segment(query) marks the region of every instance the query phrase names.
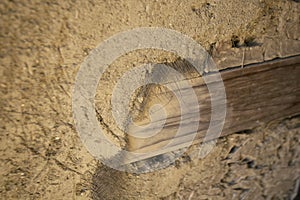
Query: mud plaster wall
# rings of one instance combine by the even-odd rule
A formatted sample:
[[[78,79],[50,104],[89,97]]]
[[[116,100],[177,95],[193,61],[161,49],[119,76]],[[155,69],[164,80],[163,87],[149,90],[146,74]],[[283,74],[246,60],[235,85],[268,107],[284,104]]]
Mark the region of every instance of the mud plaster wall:
[[[118,32],[142,26],[164,27],[174,29],[190,36],[212,53],[220,67],[240,64],[243,48],[233,48],[244,44],[247,38],[252,38],[263,46],[247,47],[245,59],[260,61],[277,57],[296,54],[299,49],[299,4],[295,1],[261,1],[257,0],[245,1],[231,0],[219,1],[62,1],[11,1],[5,0],[0,2],[1,23],[0,30],[1,95],[0,180],[0,196],[4,199],[56,199],[119,198],[123,196],[131,199],[135,197],[144,199],[164,197],[176,199],[181,197],[205,195],[210,196],[237,197],[244,194],[246,186],[241,186],[236,190],[231,181],[242,183],[238,167],[246,167],[248,162],[237,156],[236,162],[247,163],[228,166],[224,169],[217,167],[214,173],[224,177],[224,184],[219,177],[211,178],[200,162],[208,166],[222,163],[217,159],[225,158],[232,147],[236,145],[236,141],[255,141],[246,144],[255,144],[261,136],[266,132],[262,129],[258,134],[230,136],[225,142],[221,140],[219,148],[207,160],[195,161],[195,166],[205,172],[197,174],[197,170],[189,170],[191,163],[184,164],[178,169],[170,168],[160,172],[139,177],[107,170],[104,166],[98,165],[79,140],[73,124],[71,101],[72,88],[79,66],[88,53],[102,41]],[[268,131],[270,149],[264,142],[259,153],[260,157],[255,153],[251,154],[254,158],[248,158],[250,163],[255,158],[262,161],[254,161],[253,166],[268,166],[256,171],[252,168],[243,170],[254,183],[263,185],[250,192],[262,197],[284,197],[289,195],[299,172],[299,127],[289,128],[284,127],[278,131]],[[99,99],[99,110],[107,124],[113,124],[108,113],[107,95]],[[122,71],[148,59],[147,54],[124,59],[127,64]],[[123,185],[107,185],[103,188],[97,180],[123,183]],[[174,170],[180,170],[178,182],[171,181]],[[119,72],[111,68],[111,78],[116,78]],[[159,61],[172,58],[160,55],[154,59]],[[196,172],[199,182],[192,182]],[[262,173],[266,174],[265,182],[261,182]],[[99,170],[106,175],[99,178]],[[92,187],[98,192],[91,194]],[[260,52],[252,56],[251,52]],[[282,159],[276,154],[283,154]],[[168,177],[162,180],[157,177]],[[236,41],[240,40],[232,45],[232,40]],[[223,147],[227,151],[221,151]],[[113,175],[111,179],[106,177]]]

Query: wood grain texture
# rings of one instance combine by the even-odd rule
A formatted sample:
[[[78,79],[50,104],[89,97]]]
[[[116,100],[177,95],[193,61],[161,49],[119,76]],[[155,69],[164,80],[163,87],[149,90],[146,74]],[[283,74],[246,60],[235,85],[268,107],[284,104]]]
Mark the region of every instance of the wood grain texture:
[[[289,58],[275,60],[258,64],[249,65],[242,68],[237,68],[227,69],[220,72],[225,86],[227,103],[226,101],[227,114],[221,136],[225,136],[229,134],[245,130],[249,130],[273,120],[300,114],[300,56],[294,56]],[[147,98],[142,110],[136,118],[136,122],[142,126],[150,122],[147,118],[147,110],[153,105],[158,103],[163,104],[168,112],[166,122],[164,129],[154,136],[150,138],[140,139],[142,138],[129,137],[129,150],[139,152],[147,152],[149,157],[186,147],[191,138],[191,133],[186,128],[187,132],[178,137],[174,137],[179,126],[180,122],[180,108],[175,96],[169,90],[159,86],[153,86],[153,88],[147,91]],[[201,116],[199,119],[199,124],[198,133],[193,143],[202,142],[206,134],[211,118],[211,105],[210,96],[207,87],[202,78],[194,76],[188,80],[195,92],[198,98]],[[172,147],[159,152],[151,153],[170,143],[171,140],[175,143]],[[187,63],[181,62],[174,65],[188,65]],[[128,162],[145,159],[147,157],[142,157]],[[180,88],[182,85],[178,82],[178,86],[183,92],[185,88]],[[208,76],[212,77],[216,74],[209,74]],[[191,66],[184,66],[185,70]],[[156,121],[163,120],[157,117]],[[190,126],[186,122],[184,126]],[[210,84],[216,84],[212,81]],[[145,130],[150,132],[153,130]]]

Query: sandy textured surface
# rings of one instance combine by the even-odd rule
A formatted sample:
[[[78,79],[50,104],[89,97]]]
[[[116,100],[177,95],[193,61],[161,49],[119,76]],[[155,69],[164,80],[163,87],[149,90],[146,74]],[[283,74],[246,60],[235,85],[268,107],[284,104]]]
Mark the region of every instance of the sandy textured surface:
[[[82,144],[75,129],[72,114],[72,89],[76,74],[81,64],[88,53],[105,39],[121,31],[143,26],[161,27],[170,28],[181,32],[196,40],[212,54],[219,68],[223,68],[293,55],[299,53],[299,13],[300,5],[295,1],[252,0],[248,1],[233,0],[219,1],[208,0],[194,1],[115,1],[117,2],[76,0],[58,1],[16,1],[2,0],[0,4],[1,21],[0,32],[0,91],[1,95],[0,158],[0,199],[154,199],[164,198],[168,199],[245,198],[243,199],[264,198],[286,199],[291,196],[299,170],[299,118],[281,122],[271,128],[262,128],[251,134],[237,134],[221,139],[213,153],[203,160],[190,161],[186,156],[177,165],[155,173],[137,176],[115,172],[97,163]],[[119,76],[125,71],[145,61],[165,61],[174,59],[174,55],[157,52],[140,51],[117,60],[103,78],[96,101],[97,109],[104,122],[114,131],[115,127],[111,119],[109,100],[111,89]],[[115,130],[114,134],[122,134]]]
[[[154,173],[138,175],[130,175],[105,168],[100,167],[94,175],[94,190],[93,195],[95,199],[108,199],[113,197],[113,199],[178,199],[205,199],[291,199],[297,190],[296,184],[299,180],[300,166],[300,159],[299,155],[300,147],[299,126],[300,122],[299,118],[294,118],[283,121],[271,123],[263,128],[259,128],[253,131],[237,133],[227,137],[219,139],[218,143],[214,150],[208,156],[203,159],[198,160],[192,159],[194,155],[199,153],[198,145],[193,147],[179,160],[172,166],[166,169]],[[123,188],[118,191],[113,188]],[[109,193],[113,190],[114,194]]]

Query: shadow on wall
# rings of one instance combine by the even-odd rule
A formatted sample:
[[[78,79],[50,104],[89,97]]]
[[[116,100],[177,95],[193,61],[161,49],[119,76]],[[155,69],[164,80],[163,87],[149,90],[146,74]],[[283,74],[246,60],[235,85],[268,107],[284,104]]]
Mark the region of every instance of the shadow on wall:
[[[114,199],[122,199],[122,197],[124,197],[126,190],[124,190],[125,177],[127,177],[127,181],[128,181],[128,177],[125,172],[122,172],[108,167],[104,165],[99,165],[92,179],[92,198],[93,200]],[[122,189],[122,193],[121,195],[121,191]]]

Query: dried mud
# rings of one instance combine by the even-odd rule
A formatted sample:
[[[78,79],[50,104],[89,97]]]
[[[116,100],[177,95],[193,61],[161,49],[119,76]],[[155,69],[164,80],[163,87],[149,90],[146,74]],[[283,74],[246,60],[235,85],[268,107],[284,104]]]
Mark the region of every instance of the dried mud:
[[[298,54],[300,50],[299,12],[300,8],[298,1],[251,0],[247,1],[232,0],[220,1],[213,0],[153,1],[136,1],[132,0],[114,1],[75,0],[57,1],[16,1],[2,0],[0,4],[1,21],[0,32],[0,91],[1,95],[0,158],[0,199],[231,199],[287,199],[295,196],[296,183],[299,179],[300,159],[299,117],[277,122],[271,127],[262,126],[251,134],[239,133],[219,140],[217,146],[209,156],[202,160],[189,159],[188,154],[169,168],[153,173],[138,176],[114,171],[98,163],[88,152],[81,142],[75,129],[72,114],[72,90],[77,71],[87,54],[105,39],[119,32],[139,27],[162,27],[174,29],[188,35],[198,42],[212,54],[219,68],[224,68]],[[103,76],[95,101],[99,114],[115,135],[119,134],[111,117],[109,102],[111,88],[120,75],[126,70],[146,61],[166,62],[174,60],[177,56],[159,52],[139,51],[117,60]]]

